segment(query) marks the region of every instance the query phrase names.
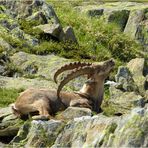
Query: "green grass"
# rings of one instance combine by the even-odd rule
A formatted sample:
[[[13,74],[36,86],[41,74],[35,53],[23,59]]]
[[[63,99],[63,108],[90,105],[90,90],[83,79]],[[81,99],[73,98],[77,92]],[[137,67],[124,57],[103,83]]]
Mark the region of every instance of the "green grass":
[[[0,107],[4,107],[7,106],[12,103],[15,102],[16,98],[20,95],[19,94],[22,90],[23,89],[16,90],[18,89],[12,89],[0,88]]]
[[[87,50],[87,55],[94,61],[99,61],[107,59],[111,57],[113,57],[118,60],[124,62],[126,62],[135,57],[140,56],[140,55],[139,51],[143,48],[135,41],[131,39],[120,31],[120,29],[118,25],[109,23],[109,24],[104,23],[101,19],[91,18],[82,13],[79,12],[74,9],[74,5],[81,5],[81,1],[75,1],[75,4],[73,3],[67,2],[59,2],[61,3],[55,2],[51,2],[49,1],[53,6],[57,15],[61,22],[63,27],[68,26],[72,26],[75,32],[80,48],[79,47],[80,53],[83,48],[86,52]],[[68,53],[70,51],[67,51],[67,55]]]

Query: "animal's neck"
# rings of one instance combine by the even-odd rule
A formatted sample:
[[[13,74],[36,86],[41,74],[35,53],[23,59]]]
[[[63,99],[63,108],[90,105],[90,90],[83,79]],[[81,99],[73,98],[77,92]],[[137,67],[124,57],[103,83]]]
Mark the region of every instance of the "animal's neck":
[[[79,92],[83,94],[87,94],[89,96],[94,100],[97,100],[101,98],[102,99],[103,98],[104,86],[104,79],[98,81],[96,82],[86,82],[83,86],[81,90]]]

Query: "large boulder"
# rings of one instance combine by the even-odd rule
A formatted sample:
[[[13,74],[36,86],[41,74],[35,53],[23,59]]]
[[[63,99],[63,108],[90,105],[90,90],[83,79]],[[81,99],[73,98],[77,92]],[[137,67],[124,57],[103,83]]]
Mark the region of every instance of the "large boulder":
[[[123,116],[116,129],[114,133],[114,134],[109,136],[108,144],[102,146],[107,147],[143,147],[148,147],[148,131],[147,133],[148,125],[148,108],[146,107],[144,108],[134,108],[131,112],[130,114]]]
[[[30,75],[36,78],[40,78],[45,80],[53,81],[53,76],[56,70],[62,66],[71,62],[72,61],[61,57],[60,57],[53,55],[49,55],[43,56],[30,54],[22,52],[19,52],[10,57],[12,63],[17,67],[23,71],[25,77],[25,75]],[[86,79],[81,77],[80,77],[70,82],[69,83],[66,88],[68,90],[79,90],[82,86],[84,83]],[[49,84],[48,87],[50,84],[49,82]],[[45,84],[47,84],[46,82]],[[51,86],[53,86],[52,84]],[[63,75],[62,76],[63,78]]]
[[[145,85],[146,79],[143,74],[144,74],[144,70],[145,62],[146,62],[144,58],[135,58],[137,59],[133,59],[127,64],[127,68],[128,67],[130,72],[131,72],[133,79],[136,85],[137,85],[140,92],[143,93],[145,92]]]
[[[33,120],[31,123],[27,122],[21,127],[16,137],[12,140],[10,144],[18,146],[18,145],[22,147],[22,146],[29,147],[48,147],[52,146],[57,137],[59,133],[62,129],[64,125],[65,124],[61,121],[52,120],[48,121],[44,121],[38,120],[39,121]]]
[[[12,113],[11,107],[8,107],[4,108],[0,108],[0,140],[1,138],[0,142],[9,143],[12,139],[15,135],[16,136],[17,133],[19,129],[23,123],[24,122],[20,119],[19,119],[14,115]]]
[[[117,89],[113,86],[111,86],[110,89],[110,98],[108,102],[108,103],[111,109],[112,108],[114,110],[114,114],[124,114],[128,112],[133,108],[137,106],[143,107],[145,103],[144,98],[135,92],[125,92],[119,89]]]
[[[37,79],[21,78],[23,77],[17,78],[10,77],[0,76],[0,84],[1,88],[14,89],[20,89],[35,88],[43,88],[56,89],[56,85],[55,84],[53,81],[49,81],[36,78]]]
[[[137,31],[138,27],[139,26],[141,21],[143,20],[144,10],[134,10],[130,12],[130,15],[124,31],[124,32],[130,36],[130,37],[135,38],[136,36]]]
[[[101,115],[102,114],[96,116],[90,117],[84,117],[76,118],[72,121],[68,122],[67,124],[62,131],[58,136],[52,148],[61,147],[147,147],[148,144],[147,139],[148,135],[147,132],[148,116],[147,108],[135,108],[128,114],[121,117],[108,117]]]
[[[116,75],[115,74],[115,79],[117,83],[116,88],[126,91],[137,91],[138,89],[135,83],[134,82],[132,75],[128,68],[124,66],[120,66],[118,69],[118,71]]]

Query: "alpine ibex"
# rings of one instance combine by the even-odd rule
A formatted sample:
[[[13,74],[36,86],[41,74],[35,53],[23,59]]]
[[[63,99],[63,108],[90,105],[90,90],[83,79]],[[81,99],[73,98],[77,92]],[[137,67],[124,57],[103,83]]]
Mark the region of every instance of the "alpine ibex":
[[[16,101],[13,105],[12,108],[15,114],[19,116],[33,112],[38,111],[39,115],[35,117],[45,117],[49,118],[50,116],[58,111],[63,110],[69,106],[87,107],[97,112],[99,112],[100,107],[103,99],[104,87],[104,81],[108,76],[110,72],[113,68],[115,64],[112,58],[109,60],[105,61],[98,64],[83,63],[77,62],[66,65],[57,70],[57,71],[54,76],[54,80],[57,84],[57,77],[63,72],[69,70],[71,70],[71,74],[70,72],[60,83],[57,90],[41,89],[28,89],[20,94]],[[81,75],[87,75],[88,79],[80,90],[79,92],[67,92],[61,91],[65,84],[66,84],[71,80]]]

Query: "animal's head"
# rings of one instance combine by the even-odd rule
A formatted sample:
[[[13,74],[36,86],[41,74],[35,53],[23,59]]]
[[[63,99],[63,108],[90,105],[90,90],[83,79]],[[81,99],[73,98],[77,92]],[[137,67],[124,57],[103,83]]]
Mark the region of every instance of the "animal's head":
[[[105,61],[98,64],[93,64],[92,66],[94,70],[93,71],[89,76],[88,74],[88,78],[91,79],[93,79],[95,81],[100,81],[100,79],[106,79],[104,78],[108,77],[109,74],[114,67],[115,65],[115,63],[113,59],[111,59],[106,61]]]
[[[58,75],[65,71],[70,70],[71,70],[71,74],[70,72],[60,83],[58,87],[57,94],[58,98],[61,90],[64,86],[65,85],[70,81],[75,78],[82,75],[87,75],[88,77],[88,79],[90,79],[94,81],[99,81],[101,79],[105,79],[109,74],[113,68],[115,64],[114,60],[112,59],[109,60],[105,61],[98,64],[84,63],[77,62],[64,65],[64,66],[57,70],[57,71],[54,76],[54,80],[57,84],[57,79]]]

